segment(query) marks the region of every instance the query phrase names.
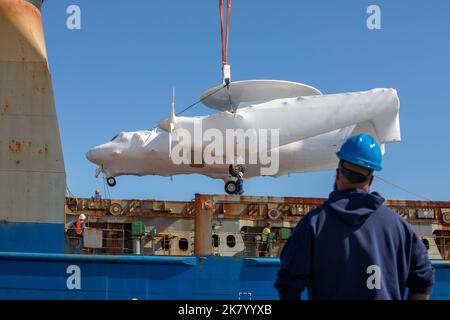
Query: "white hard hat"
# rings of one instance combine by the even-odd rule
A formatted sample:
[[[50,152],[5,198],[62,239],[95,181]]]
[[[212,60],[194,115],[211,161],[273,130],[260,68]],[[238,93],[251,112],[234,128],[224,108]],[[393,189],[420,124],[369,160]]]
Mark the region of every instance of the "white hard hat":
[[[241,172],[238,173],[239,177],[243,178],[241,177],[243,177],[243,173]]]
[[[87,218],[86,217],[85,214],[81,213],[83,214],[80,214],[79,219],[83,220]]]

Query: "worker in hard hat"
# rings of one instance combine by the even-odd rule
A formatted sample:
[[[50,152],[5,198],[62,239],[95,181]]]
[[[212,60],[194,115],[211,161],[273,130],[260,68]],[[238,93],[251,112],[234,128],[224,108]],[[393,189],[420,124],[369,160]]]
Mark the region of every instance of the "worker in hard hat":
[[[98,188],[95,190],[94,199],[97,200],[101,200],[101,198],[102,198],[100,194],[100,190]]]
[[[260,258],[265,256],[267,251],[268,251],[268,246],[269,236],[271,232],[271,224],[268,220],[265,224],[265,226],[261,234],[261,243],[259,253]]]
[[[367,134],[359,134],[349,138],[337,153],[339,164],[336,170],[335,189],[324,204],[308,213],[298,224],[282,250],[280,267],[275,284],[281,299],[298,299],[307,286],[309,299],[403,299],[408,287],[408,299],[428,299],[434,282],[434,270],[429,260],[425,246],[409,224],[400,217],[397,213],[383,205],[384,199],[376,192],[369,192],[374,178],[373,172],[381,170],[382,151],[375,139]]]
[[[236,189],[235,194],[236,194],[240,195],[244,193],[243,186],[243,172],[240,171],[238,174],[238,178],[236,182]]]
[[[83,239],[84,231],[86,227],[86,215],[82,213],[83,214],[80,214],[75,224],[75,230],[76,236],[79,240],[79,246],[80,248],[83,247]]]

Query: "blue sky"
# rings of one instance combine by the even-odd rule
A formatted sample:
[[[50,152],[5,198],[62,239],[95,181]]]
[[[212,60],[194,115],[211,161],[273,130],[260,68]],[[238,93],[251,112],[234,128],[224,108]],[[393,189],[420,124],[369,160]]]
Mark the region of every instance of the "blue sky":
[[[381,177],[417,194],[433,200],[449,200],[450,162],[450,37],[450,2],[443,0],[414,1],[314,0],[285,0],[279,1],[233,0],[229,53],[233,80],[274,79],[302,82],[316,87],[324,93],[368,90],[377,87],[397,88],[401,103],[402,143],[387,145]],[[104,193],[103,181],[94,177],[95,166],[86,160],[85,153],[90,148],[108,140],[120,131],[132,131],[150,128],[169,113],[172,86],[177,90],[176,109],[180,110],[195,101],[203,91],[221,82],[221,60],[218,5],[217,0],[150,0],[109,1],[103,0],[46,0],[42,9],[50,68],[52,73],[69,189],[77,196],[91,196],[97,187]],[[172,200],[190,200],[197,193],[223,193],[223,182],[198,175],[174,176],[173,182],[163,177],[118,177],[116,187],[109,189],[110,195],[117,198],[148,198]],[[276,179],[267,177],[248,180],[245,185],[246,195],[325,197],[329,194],[334,178],[334,170],[316,173],[298,174]],[[381,181],[376,181],[373,188],[389,199],[421,199]],[[66,25],[66,8],[73,3],[81,7],[82,30],[67,30]],[[382,30],[370,30],[366,28],[367,8],[372,3],[381,7]],[[211,111],[200,105],[185,115],[203,115]]]

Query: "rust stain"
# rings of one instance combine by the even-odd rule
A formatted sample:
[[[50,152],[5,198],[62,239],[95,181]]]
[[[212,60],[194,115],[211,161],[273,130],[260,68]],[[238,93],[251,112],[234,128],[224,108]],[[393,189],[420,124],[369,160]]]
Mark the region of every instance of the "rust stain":
[[[16,163],[16,165],[19,165],[20,164],[20,160],[17,160]]]
[[[285,203],[296,204],[305,204],[316,205],[320,205],[324,203],[326,199],[322,198],[309,198],[291,197],[283,197]]]
[[[48,154],[48,145],[46,144],[42,147],[44,148],[39,148],[37,152],[40,155],[44,154]]]
[[[21,142],[19,141],[14,140],[10,140],[9,145],[9,150],[10,152],[19,153],[21,152]]]
[[[9,152],[11,153],[18,154],[26,152],[30,152],[33,154],[45,155],[46,156],[49,152],[49,148],[48,144],[44,144],[41,148],[37,149],[36,147],[33,151],[32,146],[32,141],[18,141],[13,139],[9,141]]]
[[[37,59],[40,61],[44,61],[46,56],[40,10],[30,3],[26,1],[8,0],[0,0],[0,22],[2,26],[7,26],[8,33],[4,32],[2,34],[13,39],[10,43],[11,47],[5,54],[12,55],[15,59],[23,61],[23,62]]]
[[[419,207],[423,208],[432,207],[442,208],[443,207],[450,207],[450,202],[446,201],[426,201],[406,200],[387,200],[384,204],[390,207],[411,207],[415,208]]]

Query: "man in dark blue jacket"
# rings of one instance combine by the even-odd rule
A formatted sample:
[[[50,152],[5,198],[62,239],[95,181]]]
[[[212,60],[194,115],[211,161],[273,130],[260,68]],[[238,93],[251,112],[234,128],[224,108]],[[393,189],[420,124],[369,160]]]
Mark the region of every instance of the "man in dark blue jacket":
[[[236,182],[236,189],[235,194],[242,195],[244,193],[243,184],[243,173],[241,172],[238,173],[238,178]]]
[[[376,192],[369,193],[374,170],[381,170],[381,149],[373,137],[363,134],[348,138],[337,155],[339,160],[334,190],[324,204],[307,214],[298,224],[283,249],[280,257],[281,265],[275,285],[282,300],[300,299],[301,292],[307,287],[309,299],[403,299],[408,287],[410,299],[428,299],[434,282],[434,270],[429,260],[425,246],[408,223],[392,210],[383,205],[384,199]]]

